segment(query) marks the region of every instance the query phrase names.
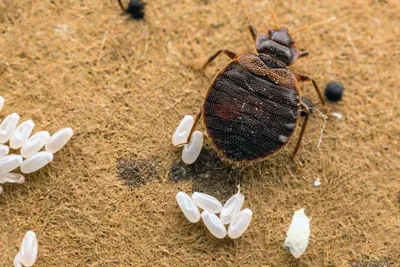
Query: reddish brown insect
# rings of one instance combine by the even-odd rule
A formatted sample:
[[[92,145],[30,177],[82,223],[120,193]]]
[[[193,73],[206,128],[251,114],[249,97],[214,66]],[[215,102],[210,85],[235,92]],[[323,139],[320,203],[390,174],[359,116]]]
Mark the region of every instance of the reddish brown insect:
[[[309,109],[301,100],[301,93],[297,82],[311,81],[319,96],[321,103],[324,104],[323,98],[315,81],[308,76],[292,72],[287,67],[293,64],[297,59],[308,55],[308,51],[298,51],[291,35],[286,27],[275,27],[266,33],[258,34],[255,28],[250,23],[249,28],[255,43],[257,54],[247,53],[239,55],[229,50],[220,50],[210,57],[203,67],[205,67],[222,53],[228,55],[232,60],[215,78],[211,84],[206,95],[203,106],[197,117],[191,133],[202,115],[205,128],[216,150],[221,158],[235,163],[260,160],[264,159],[282,149],[288,143],[298,124],[301,110],[307,112],[293,156],[297,153],[309,119]]]

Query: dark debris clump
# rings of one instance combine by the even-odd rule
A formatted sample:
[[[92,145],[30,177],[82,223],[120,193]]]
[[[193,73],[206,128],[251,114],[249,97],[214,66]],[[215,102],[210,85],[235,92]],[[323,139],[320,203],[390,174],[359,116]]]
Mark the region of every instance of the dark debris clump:
[[[201,192],[213,195],[234,194],[237,190],[237,186],[241,181],[240,169],[222,161],[214,150],[203,148],[199,157],[194,164],[188,165],[181,161],[178,162],[172,165],[169,177],[169,179],[175,183],[186,180],[192,180],[192,188],[193,192]]]
[[[120,159],[117,164],[117,168],[118,178],[124,181],[127,186],[131,187],[139,187],[145,185],[154,180],[158,178],[156,167],[156,160],[152,158],[150,159]]]

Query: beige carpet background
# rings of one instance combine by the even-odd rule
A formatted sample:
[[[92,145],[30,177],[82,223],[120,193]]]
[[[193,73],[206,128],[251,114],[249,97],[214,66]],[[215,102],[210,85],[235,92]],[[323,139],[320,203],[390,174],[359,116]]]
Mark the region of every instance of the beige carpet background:
[[[311,84],[304,84],[302,92],[326,114],[336,111],[344,115],[341,120],[329,116],[321,148],[316,147],[323,120],[314,112],[296,161],[289,158],[298,134],[283,152],[266,161],[249,167],[233,168],[216,160],[208,149],[193,169],[180,165],[180,150],[172,147],[170,137],[183,115],[197,113],[211,78],[230,60],[221,56],[203,73],[196,69],[216,50],[224,48],[239,52],[254,51],[252,39],[246,28],[249,19],[260,32],[272,26],[266,1],[209,0],[173,1],[152,0],[147,3],[145,21],[134,21],[122,15],[116,1],[46,1],[32,0],[22,1],[0,0],[0,93],[7,101],[0,118],[15,111],[24,119],[33,118],[37,130],[47,130],[52,133],[64,126],[72,127],[76,133],[68,146],[56,154],[53,163],[38,172],[27,176],[24,185],[5,185],[0,200],[0,266],[11,266],[24,233],[31,228],[38,234],[39,256],[36,266],[400,266],[400,186],[399,66],[400,4],[396,1],[337,0],[270,1],[280,23],[293,29],[336,16],[336,21],[295,35],[298,47],[310,50],[310,56],[297,62],[293,69],[310,74],[323,89],[329,80],[340,80],[346,87],[343,102],[321,106]],[[245,205],[254,211],[252,224],[244,236],[237,240],[216,240],[201,223],[189,224],[176,205],[175,194],[179,191],[199,190],[213,194],[224,202],[234,191],[239,182],[246,197]],[[306,253],[297,261],[281,247],[293,212],[303,206],[311,220],[311,243]],[[317,176],[323,185],[315,189],[312,185]]]

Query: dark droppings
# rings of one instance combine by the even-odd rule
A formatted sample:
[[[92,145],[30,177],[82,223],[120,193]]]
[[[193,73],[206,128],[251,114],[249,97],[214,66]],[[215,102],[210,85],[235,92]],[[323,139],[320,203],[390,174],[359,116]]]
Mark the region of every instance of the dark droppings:
[[[170,180],[176,183],[178,182],[192,180],[192,192],[200,192],[220,196],[229,196],[237,192],[237,186],[241,181],[240,169],[222,161],[214,150],[203,148],[199,157],[194,164],[188,165],[181,161],[173,164],[169,176]]]
[[[336,102],[342,99],[344,90],[344,87],[342,83],[335,81],[333,81],[328,83],[325,89],[325,95],[327,99],[331,101]]]
[[[143,19],[145,14],[145,5],[147,4],[139,0],[130,0],[127,8],[126,11],[128,13],[135,19]]]
[[[136,159],[135,157],[131,159],[122,159],[118,160],[117,166],[118,178],[124,181],[127,186],[132,187],[139,187],[147,184],[154,180],[158,177],[156,169],[156,161],[154,158],[146,159]]]

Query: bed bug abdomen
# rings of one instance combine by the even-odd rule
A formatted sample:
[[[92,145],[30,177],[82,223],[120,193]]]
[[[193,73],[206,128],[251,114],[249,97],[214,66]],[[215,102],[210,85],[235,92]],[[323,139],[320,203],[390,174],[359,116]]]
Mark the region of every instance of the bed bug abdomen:
[[[285,66],[280,67],[279,63],[272,61],[268,65],[268,60],[262,60],[262,56],[250,54],[244,54],[230,63],[223,71],[219,73],[210,87],[203,106],[204,121],[208,134],[220,155],[225,158],[232,161],[249,161],[264,158],[282,148],[288,141],[296,127],[298,116],[298,94],[294,76]],[[282,77],[282,73],[287,73],[285,80],[277,80],[276,77]]]

